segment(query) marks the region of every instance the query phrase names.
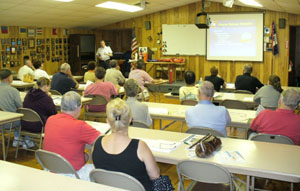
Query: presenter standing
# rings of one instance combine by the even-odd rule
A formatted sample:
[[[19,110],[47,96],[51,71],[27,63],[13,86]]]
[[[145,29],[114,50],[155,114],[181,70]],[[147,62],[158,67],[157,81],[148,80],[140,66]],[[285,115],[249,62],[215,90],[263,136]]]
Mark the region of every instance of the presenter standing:
[[[99,61],[99,66],[100,66],[106,69],[110,68],[109,62],[110,58],[111,57],[113,52],[112,51],[110,47],[105,45],[105,41],[103,39],[100,43],[100,48],[98,48],[96,55]]]

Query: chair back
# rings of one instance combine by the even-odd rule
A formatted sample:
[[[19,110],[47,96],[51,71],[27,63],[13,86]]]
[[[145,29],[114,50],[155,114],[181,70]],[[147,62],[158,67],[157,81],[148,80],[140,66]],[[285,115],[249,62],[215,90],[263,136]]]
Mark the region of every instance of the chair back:
[[[89,103],[88,105],[92,105],[95,106],[100,105],[104,105],[108,103],[108,102],[104,96],[100,95],[87,95],[84,97],[92,98],[92,99]]]
[[[244,103],[244,102],[237,100],[226,100],[228,99],[224,100],[218,105],[223,106],[229,109],[238,109],[247,110],[249,109],[247,105],[247,104]]]
[[[150,127],[145,123],[140,121],[136,121],[134,120],[133,119],[132,124],[131,126],[136,127],[144,128],[149,129]]]
[[[56,153],[44,150],[38,149],[35,153],[36,158],[39,163],[42,167],[42,168],[50,171],[56,173],[73,174],[78,179],[80,179],[79,175],[77,173],[70,163],[63,157],[60,155]]]
[[[246,90],[235,90],[234,93],[248,94],[254,94],[250,91]]]
[[[224,135],[220,132],[216,130],[211,128],[201,127],[192,127],[190,128],[185,132],[191,134],[206,135],[209,133],[210,133],[215,136],[220,137],[224,137]]]
[[[274,143],[287,144],[294,145],[294,143],[289,137],[281,135],[262,134],[258,134],[254,136],[249,139],[255,141],[267,142]]]
[[[220,165],[203,161],[194,161],[184,160],[186,161],[182,161],[177,164],[177,173],[179,178],[180,190],[185,190],[183,189],[184,185],[184,177],[186,177],[191,180],[205,183],[214,184],[229,184],[230,188],[230,190],[233,190],[232,178],[231,175],[228,170]]]
[[[40,122],[42,126],[44,126],[43,122],[40,117],[34,110],[27,108],[19,108],[18,110],[17,108],[17,113],[22,113],[23,115],[22,119],[23,121],[32,122]]]
[[[53,95],[62,95],[59,91],[50,89],[49,92]]]
[[[188,105],[193,106],[199,103],[197,102],[199,101],[194,100],[182,100],[181,103],[181,105]]]
[[[100,169],[95,169],[90,172],[90,179],[93,183],[94,182],[110,186],[128,190],[141,191],[145,191],[145,189],[141,183],[138,180],[131,176],[124,173],[119,172],[111,171]]]
[[[264,110],[265,109],[275,110],[274,111],[278,108],[277,107],[273,107],[263,106]]]

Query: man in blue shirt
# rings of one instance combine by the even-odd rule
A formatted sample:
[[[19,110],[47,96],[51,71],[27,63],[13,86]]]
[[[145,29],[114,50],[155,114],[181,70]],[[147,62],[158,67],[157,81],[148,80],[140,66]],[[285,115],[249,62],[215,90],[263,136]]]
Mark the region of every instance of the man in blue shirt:
[[[53,75],[51,85],[51,90],[55,90],[61,93],[62,95],[71,90],[72,88],[77,89],[79,85],[77,81],[73,78],[71,71],[70,65],[67,63],[63,63],[60,68],[60,72],[57,73]]]
[[[225,136],[227,136],[226,128],[226,124],[230,123],[231,119],[227,110],[224,106],[218,106],[214,105],[211,101],[213,97],[214,93],[214,86],[211,82],[207,81],[203,81],[205,82],[202,82],[199,88],[198,99],[199,97],[199,103],[193,107],[189,107],[186,111],[186,122],[188,127],[202,127],[211,128],[216,130],[220,132]]]

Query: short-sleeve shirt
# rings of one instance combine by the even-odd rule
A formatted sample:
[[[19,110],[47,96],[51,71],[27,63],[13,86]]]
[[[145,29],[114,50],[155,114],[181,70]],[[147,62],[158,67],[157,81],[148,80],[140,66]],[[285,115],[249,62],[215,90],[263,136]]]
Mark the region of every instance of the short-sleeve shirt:
[[[104,60],[105,61],[110,59],[110,56],[104,54],[106,53],[111,54],[113,53],[110,47],[109,46],[105,46],[103,49],[102,47],[98,48],[98,49],[96,53],[96,56],[100,56],[99,55],[101,56],[101,60]]]
[[[110,101],[111,96],[113,95],[117,95],[118,93],[113,83],[109,82],[95,82],[97,83],[90,84],[86,89],[84,92],[84,96],[89,95],[101,95],[105,97],[107,101]],[[94,106],[89,106],[88,104],[88,109],[91,111],[106,111],[106,105]]]
[[[144,89],[144,85],[146,82],[150,82],[154,80],[153,79],[148,73],[143,70],[139,69],[135,69],[133,70],[129,73],[129,77],[127,78],[131,79],[135,79],[142,90]]]
[[[23,81],[24,77],[24,75],[30,74],[30,75],[34,76],[34,72],[31,68],[26,65],[23,66],[19,69],[17,77],[19,77],[17,78]]]
[[[51,87],[52,90],[56,90],[62,94],[62,95],[71,90],[71,89],[76,87],[76,83],[64,73],[60,72],[54,74],[52,78]]]
[[[96,80],[95,72],[93,71],[87,71],[86,73],[85,71],[84,78],[84,82],[90,81],[95,82]]]
[[[272,85],[266,85],[258,90],[254,96],[254,101],[260,104],[265,107],[277,107],[278,105],[278,101],[280,97],[280,92],[275,89],[274,88]]]
[[[257,117],[253,120],[251,125],[251,129],[260,133],[272,134],[277,135],[281,135],[286,136],[292,139],[297,146],[300,142],[300,115],[298,114],[294,114],[292,110],[280,109],[278,109],[275,111],[267,109],[262,111],[261,111]]]
[[[45,133],[43,145],[43,149],[49,151],[59,154],[64,157],[68,161],[69,161],[76,171],[80,169],[85,165],[85,161],[84,150],[86,144],[93,144],[96,139],[101,133],[83,121],[81,121],[68,114],[62,113],[50,117],[48,119],[45,126]]]
[[[42,77],[44,77],[48,79],[50,79],[49,76],[46,71],[40,69],[36,69],[34,72],[34,79],[37,80]]]
[[[111,69],[107,69],[106,72],[105,77],[105,81],[109,81],[113,83],[115,85],[123,85],[125,82],[125,78],[121,72],[122,71],[120,71],[115,68],[109,68]]]
[[[4,82],[0,82],[0,108],[1,108],[6,111],[11,112],[16,112],[16,110],[22,106],[22,103],[19,91],[15,88],[10,86],[10,84]]]
[[[211,81],[209,82],[213,83],[214,87],[215,90],[219,92],[220,91],[220,87],[224,84],[224,79],[221,78],[215,75],[210,75],[212,76],[207,76],[205,77],[205,81]]]
[[[220,132],[225,136],[227,136],[226,129],[226,124],[230,123],[231,119],[227,110],[224,106],[217,106],[212,103],[209,101],[205,100],[201,100],[197,105],[190,107],[186,110],[186,122],[188,127],[205,127],[214,129]]]
[[[252,76],[248,73],[245,73],[245,74],[237,76],[235,83],[235,86],[236,90],[244,90],[251,91],[254,95],[256,91],[256,88],[260,89],[263,85],[257,78]]]

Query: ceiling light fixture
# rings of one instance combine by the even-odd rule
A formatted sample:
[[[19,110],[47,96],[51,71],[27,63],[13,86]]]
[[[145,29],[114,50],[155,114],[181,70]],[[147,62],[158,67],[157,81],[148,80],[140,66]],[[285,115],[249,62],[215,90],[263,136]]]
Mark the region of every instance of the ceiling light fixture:
[[[120,10],[120,11],[135,12],[143,10],[143,8],[138,6],[125,4],[123,3],[109,1],[96,5],[96,7],[106,8]]]
[[[56,1],[65,2],[70,2],[74,0],[54,0]]]
[[[240,2],[246,4],[247,5],[259,7],[264,7],[262,5],[254,0],[239,0]]]

